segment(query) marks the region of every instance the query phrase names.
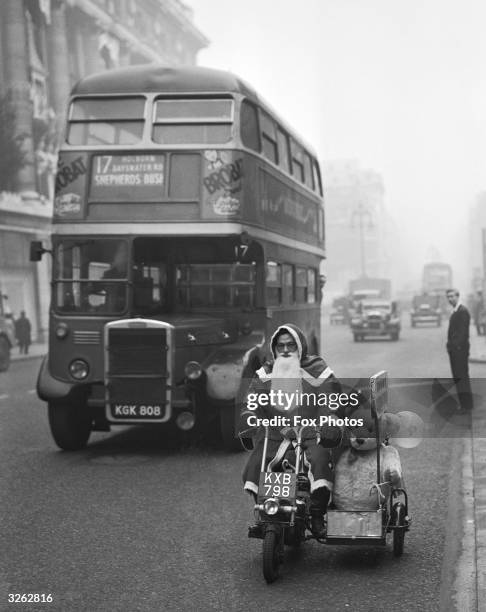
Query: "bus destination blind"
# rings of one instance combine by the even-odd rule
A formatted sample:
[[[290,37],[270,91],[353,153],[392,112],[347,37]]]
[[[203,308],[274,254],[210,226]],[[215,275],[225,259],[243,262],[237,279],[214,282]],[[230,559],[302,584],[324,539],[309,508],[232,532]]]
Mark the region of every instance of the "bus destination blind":
[[[91,184],[90,189],[90,200],[103,201],[156,201],[162,199],[164,184],[164,155],[147,154],[145,155],[97,155],[93,157],[92,162]]]

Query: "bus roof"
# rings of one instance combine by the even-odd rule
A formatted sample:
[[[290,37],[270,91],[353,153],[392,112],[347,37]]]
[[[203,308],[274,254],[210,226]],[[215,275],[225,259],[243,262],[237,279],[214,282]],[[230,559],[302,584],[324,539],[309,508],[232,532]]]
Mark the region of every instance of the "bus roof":
[[[181,93],[225,92],[240,93],[256,101],[260,101],[255,91],[240,78],[231,73],[215,69],[199,67],[172,67],[154,64],[141,64],[97,73],[87,76],[74,85],[71,95],[98,94],[157,93],[162,92]]]
[[[172,67],[151,63],[108,70],[90,75],[83,78],[74,85],[71,91],[71,96],[88,95],[115,95],[148,93],[191,94],[237,93],[244,96],[271,114],[291,136],[315,156],[314,150],[294,131],[252,87],[239,77],[230,72],[209,68],[196,66],[184,67]]]

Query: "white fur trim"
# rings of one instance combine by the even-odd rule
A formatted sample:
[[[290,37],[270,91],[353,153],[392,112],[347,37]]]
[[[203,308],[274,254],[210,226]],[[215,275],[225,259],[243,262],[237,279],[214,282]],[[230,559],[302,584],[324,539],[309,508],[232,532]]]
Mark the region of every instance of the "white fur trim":
[[[264,367],[262,366],[261,368],[256,371],[256,374],[262,382],[267,382],[265,381],[271,380],[271,373],[267,373]]]
[[[319,479],[312,482],[311,483],[311,492],[313,492],[318,489],[321,488],[325,487],[330,491],[332,491],[333,485],[333,483],[332,483],[326,479]]]
[[[329,377],[334,374],[333,370],[328,366],[322,371],[320,375],[316,378],[306,371],[301,369],[302,378],[306,380],[312,386],[319,386]]]
[[[244,485],[244,490],[257,494],[258,494],[258,486],[254,483],[250,481],[246,481]]]

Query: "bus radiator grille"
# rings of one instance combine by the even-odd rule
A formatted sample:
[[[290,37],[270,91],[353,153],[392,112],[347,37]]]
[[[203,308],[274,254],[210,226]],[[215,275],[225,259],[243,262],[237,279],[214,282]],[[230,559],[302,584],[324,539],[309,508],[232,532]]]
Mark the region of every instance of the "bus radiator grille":
[[[108,338],[108,371],[110,376],[151,375],[165,376],[167,372],[167,356],[166,334],[165,330],[155,329],[123,329],[110,330]]]

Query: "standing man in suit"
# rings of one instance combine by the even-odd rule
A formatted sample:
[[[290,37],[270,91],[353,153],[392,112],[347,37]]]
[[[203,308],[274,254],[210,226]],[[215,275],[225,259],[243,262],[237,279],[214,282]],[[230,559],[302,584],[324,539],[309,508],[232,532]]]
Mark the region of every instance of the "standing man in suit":
[[[470,315],[466,307],[460,303],[459,296],[459,292],[455,289],[447,289],[446,296],[448,301],[453,309],[449,322],[447,342],[447,349],[450,361],[452,374],[455,383],[460,405],[460,409],[464,411],[472,409],[472,396],[469,376],[468,363],[470,345],[469,340]]]

